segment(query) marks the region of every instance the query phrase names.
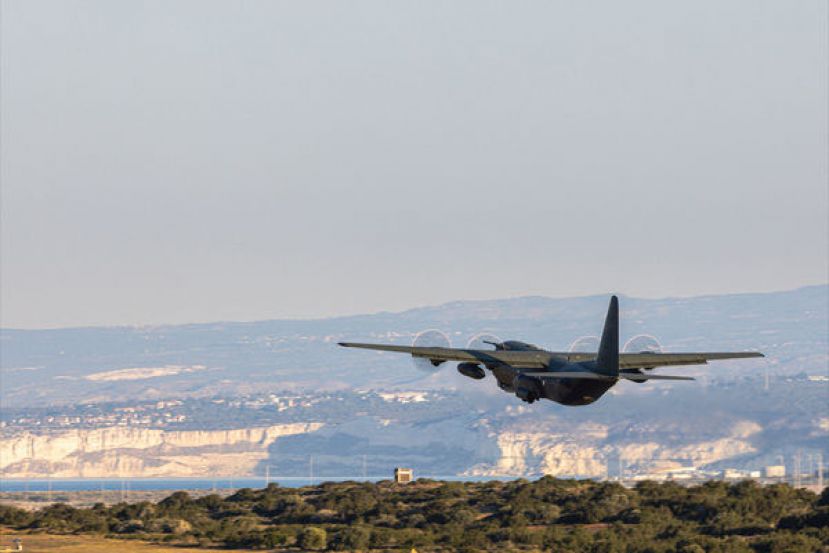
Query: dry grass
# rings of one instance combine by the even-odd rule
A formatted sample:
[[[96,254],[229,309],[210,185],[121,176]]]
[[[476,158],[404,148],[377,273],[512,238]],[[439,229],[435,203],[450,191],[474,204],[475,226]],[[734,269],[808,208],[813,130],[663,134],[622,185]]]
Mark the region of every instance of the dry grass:
[[[192,553],[196,552],[204,553],[205,549],[154,544],[136,540],[116,540],[93,536],[69,535],[28,534],[2,530],[0,534],[0,551],[4,551],[4,547],[12,547],[12,539],[19,536],[23,541],[24,553],[34,552],[79,553]],[[223,549],[222,553],[232,553],[241,551]]]

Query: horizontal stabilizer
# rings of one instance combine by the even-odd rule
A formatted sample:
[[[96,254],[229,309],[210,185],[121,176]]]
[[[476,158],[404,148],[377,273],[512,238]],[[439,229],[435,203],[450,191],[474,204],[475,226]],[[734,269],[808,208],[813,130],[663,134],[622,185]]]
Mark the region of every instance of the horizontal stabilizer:
[[[566,379],[602,380],[607,380],[612,381],[617,379],[614,377],[591,372],[525,372],[521,375],[530,377],[541,378]]]
[[[620,373],[619,377],[634,381],[651,380],[676,380],[691,381],[696,380],[692,377],[667,375],[648,374],[629,373]]]

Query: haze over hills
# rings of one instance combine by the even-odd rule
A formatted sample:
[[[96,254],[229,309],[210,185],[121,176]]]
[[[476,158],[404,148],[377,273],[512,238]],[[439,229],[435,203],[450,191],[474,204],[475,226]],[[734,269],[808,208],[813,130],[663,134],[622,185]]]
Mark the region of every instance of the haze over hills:
[[[432,375],[415,370],[407,356],[340,349],[335,342],[345,340],[408,344],[419,330],[436,327],[448,332],[455,346],[464,346],[471,335],[484,331],[564,351],[576,337],[600,333],[608,296],[559,299],[532,297],[486,301],[465,301],[401,312],[305,321],[272,321],[165,326],[2,331],[3,472],[6,476],[59,475],[63,476],[248,474],[261,473],[268,464],[303,474],[310,454],[317,459],[319,474],[354,473],[362,458],[369,471],[384,471],[396,464],[409,464],[434,474],[519,474],[602,475],[621,458],[631,467],[655,464],[753,468],[821,451],[829,460],[829,386],[827,382],[829,286],[823,285],[782,292],[649,300],[621,297],[622,340],[642,333],[656,335],[666,351],[762,350],[768,357],[663,371],[701,377],[696,383],[622,383],[595,405],[570,409],[546,401],[529,407],[497,388],[490,377],[478,382],[462,377],[450,363]]]
[[[342,350],[335,345],[338,340],[366,340],[409,344],[416,332],[435,327],[448,333],[455,347],[463,347],[471,336],[484,330],[505,338],[521,339],[554,350],[566,350],[575,337],[599,334],[608,297],[604,296],[561,299],[534,297],[485,301],[464,301],[400,312],[316,320],[283,320],[148,327],[98,327],[49,330],[2,330],[2,402],[6,406],[74,404],[80,401],[169,396],[242,391],[251,384],[279,389],[323,389],[405,385],[454,386],[460,381],[443,372],[441,378],[431,378],[410,369],[410,360],[400,356]],[[706,369],[690,368],[690,373],[741,375],[756,373],[759,366],[768,366],[774,373],[785,374],[826,368],[828,286],[820,285],[784,292],[651,300],[621,297],[622,340],[642,333],[656,335],[666,351],[701,350],[760,350],[767,354],[768,362],[719,363]]]

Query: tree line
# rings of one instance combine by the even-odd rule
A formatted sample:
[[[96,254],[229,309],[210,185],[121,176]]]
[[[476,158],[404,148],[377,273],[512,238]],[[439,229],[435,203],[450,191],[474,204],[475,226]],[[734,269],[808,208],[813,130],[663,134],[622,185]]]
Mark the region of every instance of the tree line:
[[[688,487],[672,483],[643,482],[630,489],[614,483],[543,478],[536,481],[482,482],[444,482],[421,479],[411,484],[340,482],[300,488],[285,488],[272,484],[263,489],[241,489],[227,497],[212,495],[196,498],[181,490],[156,503],[142,502],[76,508],[60,502],[32,512],[0,504],[0,524],[20,530],[103,535],[196,545],[254,549],[359,551],[416,548],[420,551],[530,551],[542,549],[565,552],[698,553],[764,553],[829,552],[829,490],[819,495],[783,484],[761,486],[749,481],[732,484],[717,481]]]

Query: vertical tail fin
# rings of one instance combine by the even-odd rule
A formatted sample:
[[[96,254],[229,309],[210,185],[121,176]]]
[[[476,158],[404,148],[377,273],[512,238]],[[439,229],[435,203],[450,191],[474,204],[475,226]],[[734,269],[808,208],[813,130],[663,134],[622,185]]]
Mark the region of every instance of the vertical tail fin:
[[[596,361],[596,372],[604,375],[618,377],[619,371],[619,316],[618,299],[614,294],[611,298],[602,334]]]

